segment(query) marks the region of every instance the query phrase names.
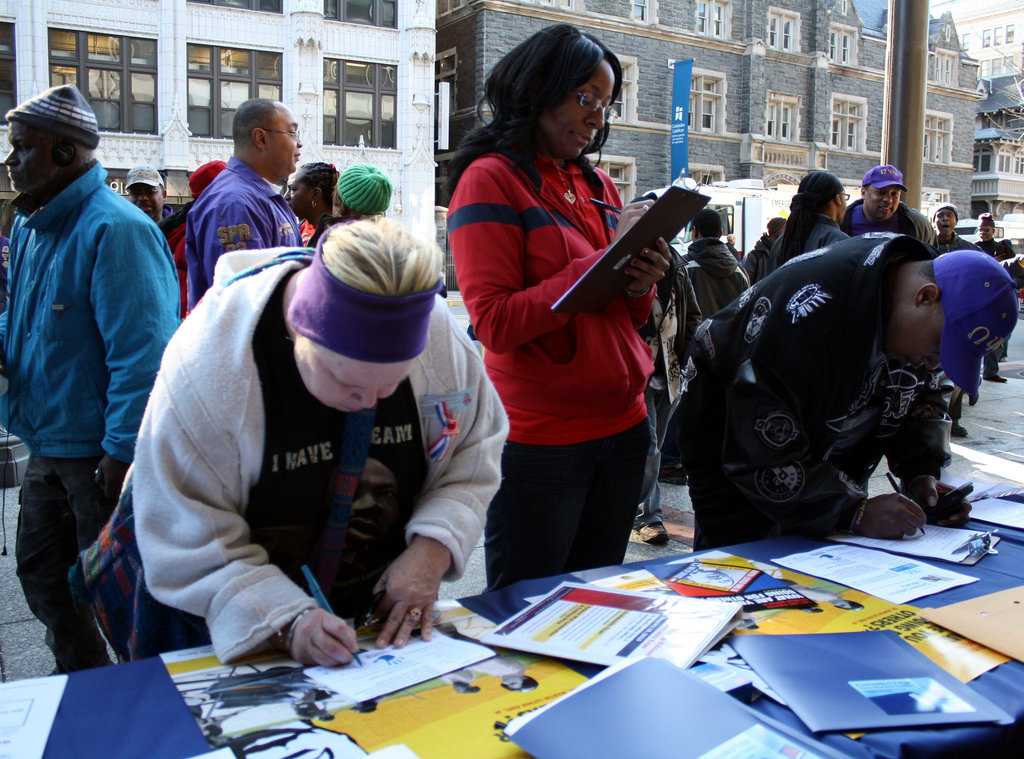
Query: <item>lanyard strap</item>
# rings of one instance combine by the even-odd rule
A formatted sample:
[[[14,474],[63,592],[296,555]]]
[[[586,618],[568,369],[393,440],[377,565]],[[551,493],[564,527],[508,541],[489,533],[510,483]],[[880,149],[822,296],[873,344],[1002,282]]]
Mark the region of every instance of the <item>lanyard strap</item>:
[[[335,581],[346,536],[356,489],[364,468],[368,453],[374,424],[375,408],[367,408],[346,414],[339,461],[328,519],[315,556],[314,566],[316,578],[325,594],[329,597]]]

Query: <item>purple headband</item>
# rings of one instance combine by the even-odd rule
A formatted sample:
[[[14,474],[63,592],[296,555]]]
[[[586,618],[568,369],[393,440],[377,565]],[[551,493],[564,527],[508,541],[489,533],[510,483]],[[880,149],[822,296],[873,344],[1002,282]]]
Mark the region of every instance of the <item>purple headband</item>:
[[[356,360],[378,363],[397,363],[415,358],[423,351],[437,288],[398,296],[369,294],[346,285],[330,273],[325,267],[319,245],[312,262],[296,289],[287,311],[288,323],[300,334],[331,351]]]

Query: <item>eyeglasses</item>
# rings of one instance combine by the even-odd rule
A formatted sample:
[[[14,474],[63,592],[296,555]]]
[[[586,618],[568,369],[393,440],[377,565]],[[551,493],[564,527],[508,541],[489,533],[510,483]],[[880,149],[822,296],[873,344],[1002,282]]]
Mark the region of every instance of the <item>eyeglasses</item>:
[[[851,196],[849,193],[842,193],[841,194],[844,198],[845,202],[849,203]]]
[[[604,103],[595,97],[587,93],[576,91],[575,94],[581,106],[591,112],[602,112],[603,120],[607,123],[612,123],[618,117],[618,113],[614,109],[614,104],[604,105]]]
[[[264,131],[277,133],[287,135],[293,140],[297,142],[300,138],[300,133],[299,129],[288,131],[272,129],[264,127],[257,127],[259,128],[264,130]]]

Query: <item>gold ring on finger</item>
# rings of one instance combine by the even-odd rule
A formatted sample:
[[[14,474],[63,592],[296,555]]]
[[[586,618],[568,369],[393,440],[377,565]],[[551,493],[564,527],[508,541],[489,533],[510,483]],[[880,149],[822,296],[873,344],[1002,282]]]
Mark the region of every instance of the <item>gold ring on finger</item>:
[[[407,616],[414,626],[420,622],[422,615],[422,610],[418,607],[413,607],[406,612]]]

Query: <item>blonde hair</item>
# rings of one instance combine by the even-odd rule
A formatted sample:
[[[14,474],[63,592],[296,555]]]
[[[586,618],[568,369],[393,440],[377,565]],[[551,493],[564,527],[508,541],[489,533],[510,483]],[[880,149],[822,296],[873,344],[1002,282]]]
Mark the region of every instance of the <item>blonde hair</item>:
[[[322,242],[322,256],[325,267],[333,276],[348,286],[369,294],[384,295],[403,295],[435,288],[438,284],[442,263],[442,254],[436,244],[419,240],[410,235],[401,225],[384,217],[339,224],[329,228]]]

